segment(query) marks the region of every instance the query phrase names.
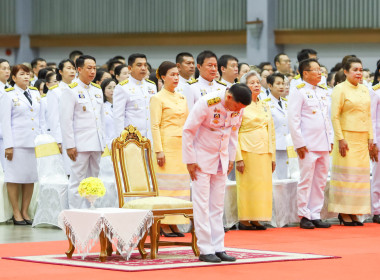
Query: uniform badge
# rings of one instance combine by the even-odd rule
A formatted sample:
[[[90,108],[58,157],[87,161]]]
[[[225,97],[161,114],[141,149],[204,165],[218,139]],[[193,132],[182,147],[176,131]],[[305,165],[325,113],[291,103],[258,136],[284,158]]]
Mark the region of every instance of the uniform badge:
[[[221,114],[218,113],[214,114],[214,118],[217,119],[221,118],[220,117],[220,115]]]
[[[148,93],[150,94],[154,94],[154,90],[150,89],[148,89]]]
[[[239,112],[235,112],[231,113],[231,118],[236,117],[239,115]]]
[[[213,123],[218,124],[219,122],[219,120],[218,119],[214,119],[213,122]]]
[[[12,99],[14,106],[20,106],[19,99],[20,98],[14,98]]]
[[[236,131],[237,128],[234,126],[232,128],[233,131]]]
[[[83,111],[86,111],[86,106],[83,106]]]
[[[80,95],[78,95],[80,99],[81,99],[85,98],[84,94],[80,93],[78,94]]]
[[[316,114],[316,110],[312,110],[314,111],[311,113]]]
[[[96,98],[100,98],[102,97],[98,94],[96,94],[95,96]]]
[[[286,102],[285,105],[285,109],[289,108],[288,107]]]
[[[199,90],[201,91],[201,96],[203,96],[207,94],[207,91],[203,89]]]

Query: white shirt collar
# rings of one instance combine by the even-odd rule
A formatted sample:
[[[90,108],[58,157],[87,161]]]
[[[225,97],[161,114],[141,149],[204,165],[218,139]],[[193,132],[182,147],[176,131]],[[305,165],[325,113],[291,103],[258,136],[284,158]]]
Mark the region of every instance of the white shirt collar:
[[[140,81],[134,78],[130,75],[130,76],[129,80],[133,83],[139,85],[143,84],[144,79]]]
[[[221,82],[225,83],[227,86],[228,87],[230,88],[234,83],[231,83],[222,78],[221,77]]]
[[[82,87],[86,89],[89,89],[90,85],[91,84],[87,85],[84,83],[78,78],[77,83]]]
[[[209,82],[209,81],[205,79],[201,76],[200,75],[198,79],[199,81],[199,82],[203,84],[207,84],[208,86],[212,86],[214,83],[214,81]]]

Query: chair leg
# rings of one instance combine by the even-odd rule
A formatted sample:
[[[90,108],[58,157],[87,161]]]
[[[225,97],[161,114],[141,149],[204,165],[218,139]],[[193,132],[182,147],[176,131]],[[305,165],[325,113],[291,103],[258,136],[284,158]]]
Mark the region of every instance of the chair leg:
[[[72,257],[72,255],[75,249],[75,247],[72,242],[70,238],[69,237],[70,231],[68,227],[66,227],[66,233],[68,240],[69,244],[69,248],[65,253],[67,257],[67,258],[71,259]]]
[[[199,250],[197,246],[197,238],[195,232],[195,227],[193,218],[194,217],[190,218],[190,220],[192,224],[191,235],[192,233],[192,244],[191,246],[195,256],[199,256],[200,254]]]
[[[142,259],[146,259],[147,255],[147,254],[144,247],[145,242],[148,234],[148,230],[147,230],[144,235],[142,239],[139,241],[138,245],[138,249],[140,254],[142,258]]]
[[[151,255],[151,259],[156,259],[157,253],[157,240],[158,236],[157,231],[158,220],[155,218],[154,222],[151,228],[150,234],[151,242],[151,250],[150,248]]]

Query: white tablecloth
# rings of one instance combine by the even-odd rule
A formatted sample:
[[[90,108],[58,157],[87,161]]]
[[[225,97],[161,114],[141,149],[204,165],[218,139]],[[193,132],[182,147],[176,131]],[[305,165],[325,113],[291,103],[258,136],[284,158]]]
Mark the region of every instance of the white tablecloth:
[[[94,210],[86,209],[63,210],[60,214],[58,220],[59,226],[65,230],[66,226],[70,229],[69,237],[77,250],[80,255],[81,253],[83,260],[88,254],[95,243],[99,238],[100,231],[104,230],[107,237],[117,249],[124,258],[128,259],[131,253],[145,233],[151,227],[153,220],[153,215],[151,211],[147,210],[126,209],[114,208],[100,208]]]

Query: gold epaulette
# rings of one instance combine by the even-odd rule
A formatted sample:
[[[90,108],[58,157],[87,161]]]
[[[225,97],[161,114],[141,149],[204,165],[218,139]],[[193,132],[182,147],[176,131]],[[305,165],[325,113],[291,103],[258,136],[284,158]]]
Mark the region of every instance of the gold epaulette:
[[[148,79],[145,79],[146,81],[155,85],[156,85],[155,82]]]
[[[121,86],[125,85],[130,81],[127,79],[125,80],[124,80],[118,84],[122,85]]]
[[[296,86],[299,90],[300,89],[305,86],[305,83],[302,83]]]
[[[294,79],[297,80],[301,77],[299,73],[298,75],[294,76]]]
[[[36,90],[38,91],[39,90],[35,87],[31,86],[29,86],[29,89]]]
[[[70,88],[74,88],[79,85],[78,84],[77,82],[76,82],[74,82],[70,84],[69,86]]]
[[[267,99],[264,99],[262,100],[266,102],[271,101],[271,98],[265,98]]]
[[[91,82],[91,85],[100,89],[101,89],[100,85],[99,85],[95,83]]]
[[[317,84],[317,86],[323,89],[327,90],[327,86],[324,84]]]
[[[281,99],[287,102],[288,101],[287,98],[283,97],[280,97]]]
[[[198,79],[194,79],[196,80],[189,81],[186,83],[190,84],[190,85],[195,83],[198,82]]]
[[[376,90],[380,88],[380,83],[377,84],[372,87],[373,90]]]
[[[15,89],[14,87],[10,87],[6,89],[5,88],[5,92],[9,92]]]
[[[212,106],[221,102],[221,98],[220,97],[217,97],[207,100],[207,103],[209,107]]]
[[[58,85],[55,85],[49,88],[49,90],[52,90],[58,87],[60,85],[56,84]]]
[[[226,86],[228,85],[218,80],[216,82],[222,85]]]
[[[46,94],[42,94],[41,97],[42,98],[46,97],[48,95]]]

